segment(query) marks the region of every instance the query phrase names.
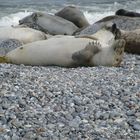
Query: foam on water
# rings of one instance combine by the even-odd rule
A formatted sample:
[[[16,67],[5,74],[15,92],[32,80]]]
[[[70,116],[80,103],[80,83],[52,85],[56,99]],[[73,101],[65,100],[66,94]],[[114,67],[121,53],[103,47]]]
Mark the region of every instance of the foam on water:
[[[112,15],[115,13],[113,12],[109,11],[111,12],[97,13],[99,12],[90,13],[86,11],[87,12],[84,12],[85,17],[86,17],[90,24],[94,23],[99,20],[107,16]]]
[[[21,19],[31,14],[33,12],[23,11],[25,12],[20,12],[8,15],[0,18],[0,27],[15,25],[18,25],[20,19]],[[84,14],[87,19],[91,24],[97,21],[106,16],[114,14],[114,12],[99,12],[101,13],[97,12],[91,12],[85,11]],[[49,13],[52,14],[54,13]]]
[[[98,5],[80,6],[74,5],[76,6],[83,11],[83,12],[85,16],[89,22],[91,24],[105,17],[110,15],[114,15],[115,11],[122,8],[132,10],[136,12],[140,12],[140,8],[139,7],[140,3],[138,0],[137,5],[134,1],[130,2],[131,1],[127,2],[126,1],[125,5],[121,3],[117,2],[112,3],[114,4],[108,4],[106,5],[104,4],[96,6]],[[22,10],[24,9],[17,9],[20,11],[16,13],[12,13],[6,16],[0,17],[0,27],[5,26],[17,25],[20,19],[21,19],[31,14],[33,12],[38,11],[40,10],[36,9],[37,7],[34,9],[27,9],[29,8]],[[52,9],[48,11],[46,10],[47,13],[53,14],[57,12],[58,10],[59,9],[52,8]],[[63,6],[67,6],[69,5],[65,5]]]
[[[21,19],[31,14],[33,12],[23,11],[25,12],[20,12],[8,15],[9,16],[5,16],[1,18],[0,19],[0,25],[1,27],[14,25],[18,25],[20,19]]]

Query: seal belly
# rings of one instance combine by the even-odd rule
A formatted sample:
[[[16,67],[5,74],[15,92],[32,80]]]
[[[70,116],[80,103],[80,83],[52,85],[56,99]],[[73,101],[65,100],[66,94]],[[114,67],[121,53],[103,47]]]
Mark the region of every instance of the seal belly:
[[[53,38],[48,40],[40,41],[39,41],[22,46],[8,53],[6,56],[12,64],[13,63],[17,64],[36,65],[54,65],[65,66],[69,66],[73,63],[72,56],[73,53],[82,49],[86,46],[86,44],[93,40],[89,39],[77,38],[68,37],[64,37],[62,38]]]

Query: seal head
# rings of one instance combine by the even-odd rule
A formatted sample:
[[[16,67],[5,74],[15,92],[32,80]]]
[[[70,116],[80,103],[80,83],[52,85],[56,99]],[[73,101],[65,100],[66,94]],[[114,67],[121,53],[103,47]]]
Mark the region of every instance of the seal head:
[[[120,9],[116,11],[115,15],[123,16],[134,17],[140,17],[140,13],[129,11],[128,11],[124,9]]]

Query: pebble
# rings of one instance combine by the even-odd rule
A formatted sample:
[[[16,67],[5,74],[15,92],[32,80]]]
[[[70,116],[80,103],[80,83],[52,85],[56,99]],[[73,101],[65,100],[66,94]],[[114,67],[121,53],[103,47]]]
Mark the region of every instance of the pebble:
[[[128,116],[134,116],[135,114],[135,110],[131,110],[126,112]]]
[[[69,126],[73,127],[74,128],[78,128],[81,122],[81,118],[78,116],[76,116],[73,120],[69,122]]]
[[[137,131],[140,131],[140,122],[139,124],[135,124],[133,125],[133,129]]]

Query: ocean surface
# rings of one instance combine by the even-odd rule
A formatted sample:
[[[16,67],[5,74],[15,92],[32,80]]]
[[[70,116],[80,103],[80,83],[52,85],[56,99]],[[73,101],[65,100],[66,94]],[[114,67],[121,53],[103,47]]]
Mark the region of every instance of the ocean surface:
[[[0,26],[6,26],[17,25],[19,20],[24,17],[36,11],[44,11],[53,14],[64,7],[69,5],[73,5],[79,7],[83,12],[90,23],[93,23],[106,16],[114,14],[117,9],[123,8],[127,10],[132,10],[138,12],[140,12],[140,0],[0,0]]]

